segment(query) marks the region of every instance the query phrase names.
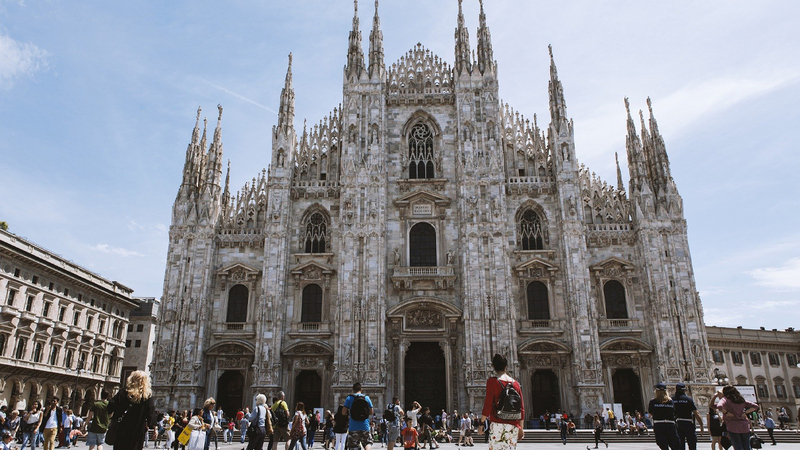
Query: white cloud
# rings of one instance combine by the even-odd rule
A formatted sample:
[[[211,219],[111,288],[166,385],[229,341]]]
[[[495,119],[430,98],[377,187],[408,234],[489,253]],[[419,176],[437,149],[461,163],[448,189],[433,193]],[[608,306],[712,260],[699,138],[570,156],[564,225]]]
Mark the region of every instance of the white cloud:
[[[757,284],[780,291],[793,291],[800,290],[800,258],[793,258],[784,263],[782,266],[761,268],[746,272],[751,276],[756,279]]]
[[[21,43],[6,35],[0,35],[0,88],[6,89],[10,89],[19,78],[28,77],[33,76],[37,71],[46,70],[48,66],[47,59],[49,55],[48,52],[31,43]]]
[[[146,256],[145,255],[136,251],[126,249],[119,247],[114,247],[107,244],[98,244],[89,248],[93,250],[105,253],[112,254],[123,257],[129,257],[133,256],[140,257]]]

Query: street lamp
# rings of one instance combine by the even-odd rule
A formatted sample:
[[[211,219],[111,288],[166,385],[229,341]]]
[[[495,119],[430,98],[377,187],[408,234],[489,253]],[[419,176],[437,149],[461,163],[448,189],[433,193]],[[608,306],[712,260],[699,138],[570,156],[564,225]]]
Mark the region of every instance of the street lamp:
[[[717,367],[714,370],[714,380],[717,385],[723,386],[728,384],[729,383],[729,379],[725,373],[720,371]]]
[[[79,382],[79,378],[82,371],[84,371],[84,360],[78,360],[76,367],[76,378],[73,392],[72,407],[73,410],[79,410],[77,403],[77,391]]]

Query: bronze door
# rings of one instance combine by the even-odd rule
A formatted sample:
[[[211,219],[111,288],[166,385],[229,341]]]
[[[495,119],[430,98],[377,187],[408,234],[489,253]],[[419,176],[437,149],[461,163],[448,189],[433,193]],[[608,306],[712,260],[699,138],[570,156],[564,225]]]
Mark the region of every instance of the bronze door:
[[[446,374],[444,353],[437,342],[412,342],[405,356],[405,391],[404,408],[410,409],[413,401],[418,401],[423,407],[430,407],[432,416],[446,408]]]

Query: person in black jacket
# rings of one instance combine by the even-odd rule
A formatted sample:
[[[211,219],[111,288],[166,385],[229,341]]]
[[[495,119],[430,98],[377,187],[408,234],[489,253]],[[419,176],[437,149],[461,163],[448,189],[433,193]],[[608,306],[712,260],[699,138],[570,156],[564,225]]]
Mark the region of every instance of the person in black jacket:
[[[56,437],[61,434],[63,427],[63,409],[58,405],[59,401],[57,397],[52,397],[49,404],[45,409],[42,414],[40,429],[43,435],[43,450],[54,450]]]
[[[125,390],[121,390],[113,397],[108,406],[108,411],[112,422],[123,416],[118,430],[116,442],[113,444],[114,450],[142,450],[146,433],[152,429],[155,433],[157,424],[153,397],[148,374],[142,371],[135,371],[127,378]]]

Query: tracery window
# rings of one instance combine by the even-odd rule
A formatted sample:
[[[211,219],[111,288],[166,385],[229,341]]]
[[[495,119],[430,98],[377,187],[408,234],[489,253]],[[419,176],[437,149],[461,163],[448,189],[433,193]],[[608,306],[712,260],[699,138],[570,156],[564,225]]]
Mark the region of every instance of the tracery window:
[[[522,215],[518,225],[518,229],[520,244],[522,250],[539,250],[543,249],[543,234],[541,222],[539,217],[533,209],[527,209]]]
[[[321,287],[316,284],[310,284],[303,289],[301,313],[301,322],[322,322],[322,299],[323,293]]]
[[[228,299],[226,323],[243,323],[247,321],[247,311],[249,292],[248,288],[242,284],[237,284],[230,289]]]
[[[546,285],[539,281],[534,281],[528,284],[527,291],[528,320],[549,320],[550,316],[548,296],[548,289]]]
[[[326,252],[327,223],[323,215],[319,211],[312,214],[307,223],[305,233],[305,253],[322,253]]]
[[[428,126],[420,123],[412,127],[409,137],[409,179],[431,179],[435,177],[433,151],[433,134]]]
[[[625,295],[625,290],[623,286],[619,281],[613,280],[609,280],[604,285],[604,292],[606,311],[606,317],[609,319],[627,319],[628,317],[627,307]]]
[[[421,222],[412,227],[409,234],[409,246],[410,266],[415,267],[433,267],[437,266],[436,236],[436,232],[433,226],[425,222]]]

